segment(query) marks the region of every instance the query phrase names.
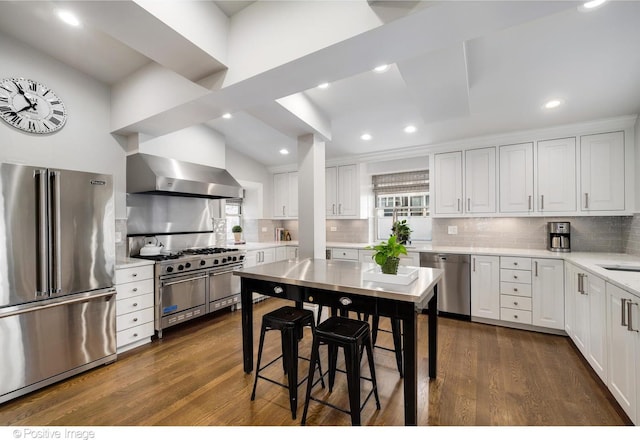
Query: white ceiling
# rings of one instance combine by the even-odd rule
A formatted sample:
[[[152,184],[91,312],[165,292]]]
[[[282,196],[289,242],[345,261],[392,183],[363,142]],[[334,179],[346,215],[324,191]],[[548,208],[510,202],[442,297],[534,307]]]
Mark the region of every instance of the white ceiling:
[[[296,138],[310,128],[275,102],[277,90],[304,94],[330,122],[331,139],[326,143],[327,158],[382,152],[392,149],[441,143],[464,138],[560,125],[640,113],[640,1],[613,1],[585,14],[579,8],[580,2],[445,2],[407,2],[369,1],[369,6],[388,24],[322,50],[312,56],[279,67],[278,73],[270,72],[267,90],[255,90],[255,83],[240,84],[222,98],[212,92],[209,104],[236,96],[233,119],[223,120],[218,113],[205,123],[225,136],[227,145],[271,167],[296,162]],[[174,63],[176,72],[194,81],[222,67],[217,61],[203,55],[182,36],[164,30],[157,18],[131,14],[119,30],[89,26],[73,30],[52,17],[55,6],[63,2],[39,1],[1,2],[0,7],[0,31],[24,42],[108,84],[114,84],[161,56],[165,66]],[[233,26],[234,14],[241,14],[256,5],[250,1],[209,2],[211,7],[220,7]],[[170,38],[180,50],[175,54],[159,53],[152,43],[157,40],[166,44]],[[372,59],[392,64],[384,74],[370,71]],[[551,111],[541,108],[549,98],[561,98],[563,105]],[[452,10],[445,21],[433,17],[438,7]],[[102,16],[116,3],[75,1],[70,4],[105,3]],[[121,37],[129,28],[138,31],[135,41]],[[325,90],[309,87],[325,79],[332,82]],[[417,132],[408,135],[402,131],[408,123],[417,126]],[[276,152],[284,146],[293,152],[286,157]],[[364,131],[374,136],[370,141],[359,140]],[[97,17],[81,17],[89,23],[97,23]],[[121,8],[133,2],[117,2]]]

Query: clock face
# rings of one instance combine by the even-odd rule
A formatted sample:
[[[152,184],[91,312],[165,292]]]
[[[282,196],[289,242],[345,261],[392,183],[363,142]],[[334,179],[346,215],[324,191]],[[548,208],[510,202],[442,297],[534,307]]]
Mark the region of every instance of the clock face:
[[[63,102],[53,91],[46,86],[38,82],[22,78],[7,78],[0,81],[0,116],[9,124],[23,131],[36,134],[45,134],[55,132],[64,126],[67,116]]]

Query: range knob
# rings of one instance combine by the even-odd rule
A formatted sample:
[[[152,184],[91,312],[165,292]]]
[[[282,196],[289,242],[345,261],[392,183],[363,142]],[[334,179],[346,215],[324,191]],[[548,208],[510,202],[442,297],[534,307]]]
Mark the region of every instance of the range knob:
[[[235,257],[232,257],[232,261],[235,261],[233,262],[237,261],[237,257],[233,256]]]
[[[181,264],[179,265],[178,266],[178,270],[183,270],[184,268],[185,267]]]
[[[245,255],[240,255],[239,258],[240,262],[241,261],[245,258]]]
[[[188,263],[185,263],[185,268],[189,268],[191,267],[191,263],[190,262],[186,262]]]
[[[223,264],[227,262],[227,258],[222,258],[222,262]]]
[[[216,265],[219,264],[219,260],[217,259],[216,258],[213,262],[215,266]]]
[[[166,269],[166,271],[170,273],[174,271],[172,270],[174,270],[172,266],[168,266]]]
[[[200,266],[204,266],[206,263],[206,261],[205,260],[201,260],[200,262]]]

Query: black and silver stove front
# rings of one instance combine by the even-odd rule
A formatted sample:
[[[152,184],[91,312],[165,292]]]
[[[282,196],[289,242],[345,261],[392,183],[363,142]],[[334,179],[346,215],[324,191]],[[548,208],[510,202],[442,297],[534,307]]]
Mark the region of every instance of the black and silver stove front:
[[[236,248],[190,248],[179,252],[139,258],[151,259],[155,261],[155,330],[158,337],[162,338],[163,329],[230,306],[235,307],[240,301],[240,278],[231,274],[235,270],[242,268],[245,257],[245,252]]]

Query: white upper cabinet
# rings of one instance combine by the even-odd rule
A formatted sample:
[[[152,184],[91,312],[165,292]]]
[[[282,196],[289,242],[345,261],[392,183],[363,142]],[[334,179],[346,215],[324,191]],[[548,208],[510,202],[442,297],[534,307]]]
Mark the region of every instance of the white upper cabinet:
[[[614,132],[601,134],[584,136],[580,137],[580,169],[581,173],[580,194],[580,210],[585,211],[612,211],[625,209],[625,165],[624,132]]]
[[[325,177],[326,199],[326,217],[356,217],[359,212],[359,190],[357,165],[345,165],[334,167],[327,167]]]
[[[576,142],[575,137],[541,141],[537,142],[537,189],[537,210],[542,213],[576,211]]]
[[[462,188],[462,151],[435,154],[434,160],[435,188],[435,215],[448,214],[462,214]]]
[[[496,152],[495,147],[475,149],[465,151],[465,212],[474,214],[477,213],[496,213]]]
[[[499,211],[505,213],[530,213],[533,209],[534,186],[533,167],[533,142],[519,144],[499,146],[499,177],[500,181],[499,198]]]
[[[282,173],[274,174],[274,183],[273,187],[274,191],[274,196],[273,217],[279,218],[296,217],[298,216],[298,172],[288,172],[286,173]]]

